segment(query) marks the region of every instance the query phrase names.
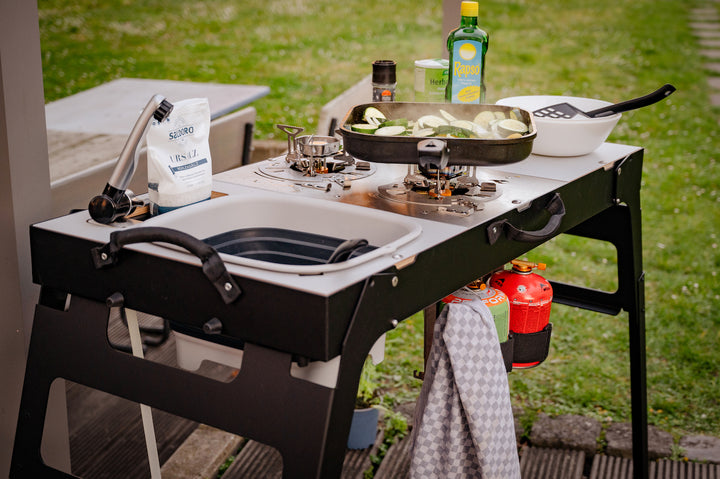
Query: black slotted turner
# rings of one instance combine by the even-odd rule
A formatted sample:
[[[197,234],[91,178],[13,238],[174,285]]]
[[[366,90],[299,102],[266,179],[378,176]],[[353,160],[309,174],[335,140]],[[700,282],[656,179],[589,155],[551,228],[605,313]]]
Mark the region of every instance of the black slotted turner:
[[[532,112],[534,116],[542,118],[558,118],[569,119],[574,117],[579,114],[589,118],[596,118],[608,116],[622,112],[636,109],[653,104],[665,98],[675,91],[675,87],[670,84],[666,84],[657,90],[647,95],[586,112],[566,102],[544,107]]]

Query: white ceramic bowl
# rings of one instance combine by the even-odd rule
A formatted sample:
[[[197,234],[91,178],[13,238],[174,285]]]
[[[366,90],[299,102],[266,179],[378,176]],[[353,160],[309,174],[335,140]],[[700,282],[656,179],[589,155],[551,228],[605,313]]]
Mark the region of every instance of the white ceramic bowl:
[[[533,144],[532,153],[547,156],[560,156],[564,157],[585,155],[597,149],[607,138],[610,134],[622,115],[619,113],[611,116],[598,118],[589,118],[579,115],[570,119],[561,119],[534,117],[537,130],[537,136]],[[496,102],[498,105],[513,106],[532,112],[540,108],[560,103],[567,102],[584,111],[588,111],[612,104],[602,100],[564,96],[537,95],[535,96],[521,96],[504,98]]]

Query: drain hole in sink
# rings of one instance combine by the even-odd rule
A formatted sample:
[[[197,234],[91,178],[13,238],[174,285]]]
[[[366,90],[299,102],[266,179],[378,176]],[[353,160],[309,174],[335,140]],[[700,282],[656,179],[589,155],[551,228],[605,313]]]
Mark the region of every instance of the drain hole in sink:
[[[347,241],[344,239],[304,232],[279,228],[262,228],[258,227],[233,230],[204,239],[204,242],[214,247],[218,252],[245,258],[279,264],[294,265],[313,265],[326,264],[337,247]],[[376,246],[367,245],[360,246],[350,253],[346,260],[356,257],[374,250]]]

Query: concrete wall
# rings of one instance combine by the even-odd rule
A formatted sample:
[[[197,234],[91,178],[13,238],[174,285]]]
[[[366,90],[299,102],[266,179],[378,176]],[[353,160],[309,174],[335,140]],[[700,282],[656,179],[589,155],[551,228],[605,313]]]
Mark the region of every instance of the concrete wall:
[[[47,218],[50,204],[49,175],[44,106],[44,98],[37,5],[35,1],[17,0],[0,0],[0,365],[0,478],[8,476],[25,364],[26,350],[30,335],[33,311],[39,289],[32,283],[28,230],[30,224]],[[63,388],[59,388],[49,412],[49,431],[44,446],[44,456],[47,462],[65,470],[69,469],[69,454],[67,444],[67,425]]]
[[[443,0],[443,29],[441,41],[442,45],[443,58],[448,59],[449,55],[447,49],[447,37],[450,31],[456,28],[460,25],[461,0]],[[482,9],[482,2],[479,7]],[[481,11],[479,15],[483,15]]]

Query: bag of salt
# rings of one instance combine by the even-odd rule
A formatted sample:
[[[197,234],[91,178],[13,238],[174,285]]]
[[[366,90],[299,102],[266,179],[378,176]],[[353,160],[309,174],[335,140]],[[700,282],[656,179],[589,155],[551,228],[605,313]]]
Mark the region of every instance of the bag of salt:
[[[210,198],[212,183],[212,166],[209,145],[210,111],[207,98],[195,98],[176,102],[172,112],[166,120],[160,123],[154,120],[150,126],[147,137],[148,190],[152,213],[162,213]]]

